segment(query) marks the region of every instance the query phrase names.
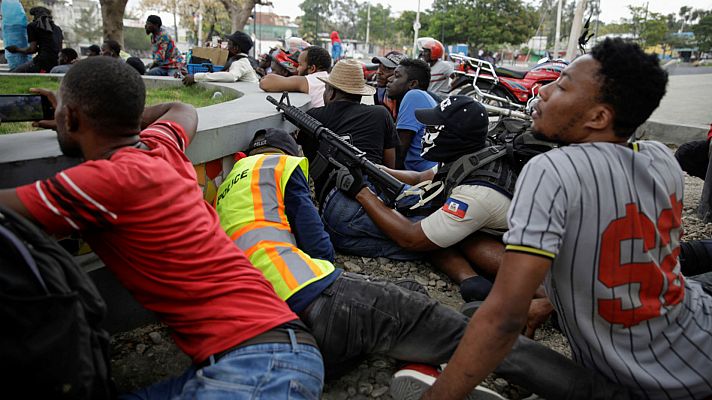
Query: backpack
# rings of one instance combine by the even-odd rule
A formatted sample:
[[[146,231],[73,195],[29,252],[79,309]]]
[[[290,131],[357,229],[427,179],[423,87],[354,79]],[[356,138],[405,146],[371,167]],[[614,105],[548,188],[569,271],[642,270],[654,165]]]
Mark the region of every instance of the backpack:
[[[530,122],[515,118],[500,117],[499,122],[489,130],[487,146],[473,153],[464,155],[452,162],[441,164],[433,180],[424,182],[403,191],[397,199],[397,209],[406,215],[428,215],[444,204],[454,188],[463,184],[484,183],[489,186],[497,188],[502,193],[511,198],[519,174],[526,163],[535,156],[557,147],[555,143],[536,139],[530,130]]]
[[[3,327],[0,331],[0,381],[3,395],[9,398],[102,399],[114,397],[114,388],[110,379],[109,334],[98,326],[106,315],[106,305],[89,277],[74,260],[71,255],[38,228],[13,212],[0,207],[0,319]]]

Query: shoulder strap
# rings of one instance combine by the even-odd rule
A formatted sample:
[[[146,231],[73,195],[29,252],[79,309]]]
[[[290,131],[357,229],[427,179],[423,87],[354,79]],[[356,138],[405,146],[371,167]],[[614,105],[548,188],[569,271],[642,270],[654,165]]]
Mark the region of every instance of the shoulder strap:
[[[452,190],[459,185],[469,176],[480,168],[493,162],[507,154],[505,146],[499,145],[484,148],[474,153],[467,155],[461,157],[450,165],[444,180],[445,190],[444,192],[446,196],[449,196]]]

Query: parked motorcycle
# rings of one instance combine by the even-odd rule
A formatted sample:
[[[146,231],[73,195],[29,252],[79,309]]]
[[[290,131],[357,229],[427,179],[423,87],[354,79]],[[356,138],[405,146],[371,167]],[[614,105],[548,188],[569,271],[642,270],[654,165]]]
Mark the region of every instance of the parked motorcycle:
[[[524,71],[495,66],[491,63],[485,60],[454,54],[450,56],[456,63],[455,72],[456,76],[451,83],[451,93],[472,96],[484,103],[488,103],[495,106],[513,109],[524,109],[529,101],[537,96],[540,87],[556,80],[568,63],[564,60],[545,60],[532,68]],[[488,95],[481,99],[478,92]]]

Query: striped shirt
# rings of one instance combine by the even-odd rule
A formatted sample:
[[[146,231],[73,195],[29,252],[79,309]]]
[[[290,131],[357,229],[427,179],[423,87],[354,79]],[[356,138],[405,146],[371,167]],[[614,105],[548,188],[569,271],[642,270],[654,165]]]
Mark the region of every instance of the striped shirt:
[[[639,142],[630,147],[609,143],[594,143],[571,145],[539,155],[527,164],[518,179],[516,191],[509,213],[509,230],[504,239],[508,250],[526,252],[552,258],[553,262],[545,283],[548,295],[554,305],[576,361],[648,398],[704,398],[712,395],[712,297],[702,291],[698,283],[681,275],[678,258],[684,183],[681,170],[668,148],[658,142]]]

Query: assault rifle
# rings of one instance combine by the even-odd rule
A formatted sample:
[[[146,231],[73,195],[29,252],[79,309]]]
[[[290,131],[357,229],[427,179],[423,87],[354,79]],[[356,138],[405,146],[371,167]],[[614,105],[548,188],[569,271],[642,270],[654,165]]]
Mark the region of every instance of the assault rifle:
[[[319,144],[317,159],[311,164],[310,171],[314,179],[318,179],[327,169],[330,165],[336,168],[359,166],[365,175],[369,177],[369,181],[375,184],[384,196],[386,204],[393,207],[396,199],[404,188],[404,184],[389,174],[385,172],[366,158],[365,153],[347,142],[346,140],[324,126],[320,122],[291,104],[286,91],[278,101],[271,96],[267,96],[267,100],[276,106],[278,110],[282,112],[284,117],[302,131],[313,137]]]

